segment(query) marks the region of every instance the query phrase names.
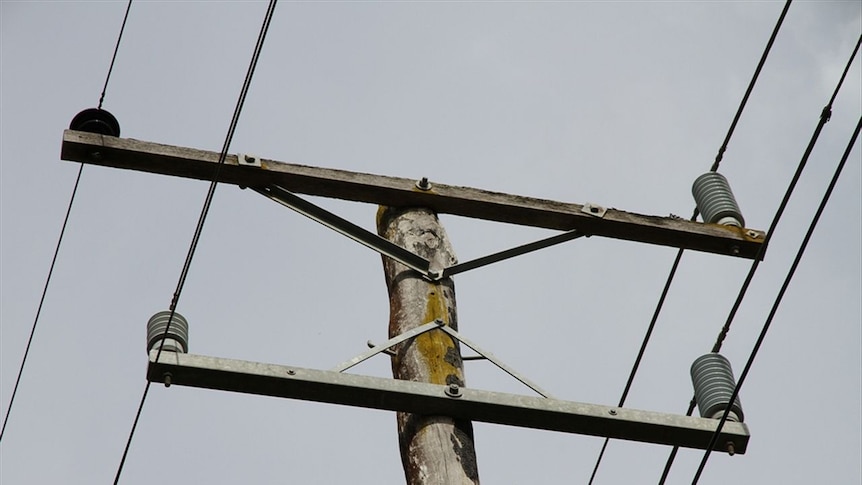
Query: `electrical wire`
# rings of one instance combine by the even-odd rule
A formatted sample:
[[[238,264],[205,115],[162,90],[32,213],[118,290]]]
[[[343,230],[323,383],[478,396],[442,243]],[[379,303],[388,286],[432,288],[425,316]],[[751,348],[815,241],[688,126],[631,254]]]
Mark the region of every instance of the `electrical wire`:
[[[98,103],[98,109],[101,109],[105,96],[108,85],[117,55],[120,42],[122,38],[133,0],[129,0],[127,6],[121,26],[108,71]]]
[[[761,56],[720,148],[710,169],[711,173],[717,171],[738,122],[756,83],[781,27],[791,4],[793,0],[787,0]],[[623,407],[637,372],[663,306],[685,249],[680,248],[678,251],[671,268],[642,342],[617,407]],[[589,481],[589,485],[593,483],[609,442],[609,438],[605,438]],[[696,206],[690,220],[695,221],[699,213]]]
[[[783,283],[779,291],[750,355],[729,399],[729,403],[733,403],[737,396],[753,364],[755,358],[763,342],[779,306],[805,251],[816,226],[820,218],[857,139],[862,125],[862,118],[861,116],[825,193],[812,220]],[[703,471],[720,433],[730,413],[731,405],[729,404],[725,410],[705,452],[700,464],[693,479],[692,485],[697,483]]]
[[[67,209],[46,279],[33,323],[25,349],[7,409],[0,433],[0,441],[2,441],[11,412],[12,406],[16,397],[26,361],[28,356],[42,309],[53,273],[73,205],[83,170],[83,162],[79,168]]]
[[[237,101],[214,175],[209,187],[177,285],[170,304],[170,314],[162,337],[168,335],[185,282],[211,205],[218,182],[221,170],[226,158],[251,82],[275,8],[278,0],[270,0],[240,94]],[[143,410],[151,383],[147,381],[115,476],[114,485],[118,483],[140,418]],[[161,354],[165,339],[162,338],[156,357],[156,362]]]
[[[43,289],[22,359],[13,389],[0,432],[0,443],[4,436],[13,404],[16,396],[38,323],[56,262],[75,198],[83,170],[83,164],[81,162],[75,181],[61,229]],[[101,109],[122,38],[132,1],[129,0],[114,48],[110,64],[99,100],[98,109]]]
[[[773,235],[805,166],[824,126],[830,120],[832,112],[832,106],[843,83],[862,42],[861,35],[854,48],[842,74],[826,106],[822,109],[819,120],[791,181],[775,214],[773,220],[762,244],[742,285],[735,301],[711,351],[712,352],[719,352],[739,308],[761,260],[761,254],[767,246]],[[670,454],[659,482],[660,485],[664,483],[678,451],[678,447],[674,447]],[[691,416],[697,401],[692,397],[686,416]]]

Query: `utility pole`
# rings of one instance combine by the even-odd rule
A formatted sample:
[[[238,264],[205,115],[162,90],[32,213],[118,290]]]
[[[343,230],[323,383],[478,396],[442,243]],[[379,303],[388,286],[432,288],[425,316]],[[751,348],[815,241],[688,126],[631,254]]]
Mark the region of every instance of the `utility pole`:
[[[470,485],[479,484],[472,421],[446,416],[397,412],[397,421],[401,457],[408,485]],[[390,304],[389,337],[395,337],[424,324],[437,320],[457,331],[458,327],[454,282],[450,276],[433,282],[423,278],[419,273],[384,255],[383,264]],[[395,347],[392,362],[393,377],[401,380],[416,381],[448,386],[451,392],[459,392],[465,381],[459,342],[440,330],[432,330],[404,342]],[[380,206],[377,218],[378,235],[430,261],[432,269],[441,269],[454,265],[457,261],[448,237],[436,214],[431,210],[418,208],[400,209]]]
[[[751,259],[764,257],[765,232],[748,228],[690,221],[672,215],[667,217],[643,215],[595,205],[569,203],[428,182],[287,163],[244,154],[228,155],[219,166],[220,153],[110,136],[100,130],[64,132],[61,156],[64,160],[210,181],[218,170],[220,182],[248,188],[382,254],[390,304],[389,340],[327,370],[243,361],[187,353],[150,349],[146,379],[152,382],[396,411],[403,468],[409,485],[477,484],[478,476],[472,426],[475,421],[699,449],[709,448],[744,454],[751,434],[744,422],[727,422],[719,429],[719,420],[560,400],[545,391],[458,332],[453,275],[584,236],[605,237]],[[554,236],[459,264],[436,214],[440,213],[564,231]],[[460,346],[464,344],[537,393],[537,397],[466,388]],[[375,234],[301,198],[297,193],[380,205]],[[393,379],[349,374],[344,371],[383,351],[392,354]]]

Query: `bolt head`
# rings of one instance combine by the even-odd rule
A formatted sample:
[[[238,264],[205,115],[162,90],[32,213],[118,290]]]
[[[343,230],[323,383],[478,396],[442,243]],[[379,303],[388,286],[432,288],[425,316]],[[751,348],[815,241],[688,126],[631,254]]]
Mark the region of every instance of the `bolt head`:
[[[456,398],[461,396],[462,394],[459,384],[451,383],[446,387],[445,393],[447,396]]]
[[[734,443],[731,441],[726,443],[726,449],[727,451],[729,456],[731,456],[735,455],[735,447]]]

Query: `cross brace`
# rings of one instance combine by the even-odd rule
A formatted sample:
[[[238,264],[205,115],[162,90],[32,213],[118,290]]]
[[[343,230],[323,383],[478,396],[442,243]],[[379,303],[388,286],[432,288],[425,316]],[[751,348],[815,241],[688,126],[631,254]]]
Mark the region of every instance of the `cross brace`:
[[[425,183],[417,185],[415,180],[314,167],[256,158],[250,163],[230,154],[221,169],[219,182],[248,187],[264,187],[276,185],[292,192],[389,206],[426,207],[438,212],[507,223],[567,231],[575,230],[587,236],[600,236],[748,258],[763,257],[764,232],[757,230],[694,222],[674,217],[647,216],[613,209],[589,210],[591,206],[493,192],[472,188]],[[220,153],[76,131],[65,130],[60,157],[65,160],[212,181]]]
[[[429,415],[443,415],[476,421],[700,449],[706,449],[720,420],[669,414],[464,388],[341,373],[164,351],[157,359],[158,350],[150,351],[147,379],[152,382],[287,398]],[[745,453],[750,435],[746,424],[727,421],[723,427],[715,449]]]

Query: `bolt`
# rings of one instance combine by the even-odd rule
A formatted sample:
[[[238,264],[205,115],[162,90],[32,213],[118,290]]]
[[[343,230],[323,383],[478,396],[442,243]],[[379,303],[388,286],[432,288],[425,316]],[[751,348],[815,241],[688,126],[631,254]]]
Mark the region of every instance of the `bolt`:
[[[166,388],[167,388],[171,386],[171,381],[172,375],[170,372],[166,372],[163,374],[164,384]]]
[[[599,212],[599,209],[596,207],[590,207],[590,209],[589,209],[591,213],[595,213],[594,214]]]
[[[735,245],[731,246],[731,251],[733,255],[739,255],[741,251],[739,246]]]
[[[611,409],[608,411],[610,415],[615,416],[617,415],[617,410],[613,409]]]
[[[445,394],[451,397],[460,397],[462,394],[459,385],[455,383],[450,383],[452,384],[449,384],[445,391]]]
[[[727,442],[726,447],[726,449],[729,455],[732,456],[735,454],[735,450],[734,443],[732,442]]]
[[[431,185],[429,182],[427,177],[422,177],[416,184],[417,188],[421,190],[426,191],[431,189]]]
[[[295,375],[296,373],[296,371],[292,369],[290,369],[287,371],[288,375]]]
[[[750,237],[754,239],[757,239],[759,235],[756,231],[750,230],[745,233]]]

